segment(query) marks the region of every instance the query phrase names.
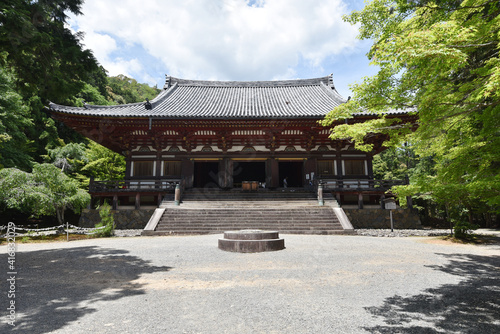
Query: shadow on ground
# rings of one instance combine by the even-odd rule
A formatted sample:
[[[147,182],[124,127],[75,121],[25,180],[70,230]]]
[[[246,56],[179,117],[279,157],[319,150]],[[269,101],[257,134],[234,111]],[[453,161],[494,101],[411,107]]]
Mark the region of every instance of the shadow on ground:
[[[67,249],[48,250],[28,252],[17,252],[16,257],[17,274],[16,285],[16,295],[15,299],[17,315],[16,324],[14,328],[4,323],[0,324],[0,332],[5,333],[9,328],[23,333],[46,333],[59,329],[68,323],[77,321],[80,317],[96,311],[93,305],[100,302],[118,299],[146,293],[141,285],[133,281],[144,274],[156,272],[167,271],[172,268],[152,266],[149,262],[136,257],[128,255],[127,251],[92,246]]]
[[[449,263],[445,266],[433,266],[434,269],[462,277],[462,281],[456,285],[451,284],[427,290],[421,294],[409,297],[395,296],[387,299],[381,307],[370,307],[366,309],[376,317],[381,317],[386,325],[364,328],[371,333],[500,333],[500,256],[484,256],[457,254],[438,254],[449,259]]]

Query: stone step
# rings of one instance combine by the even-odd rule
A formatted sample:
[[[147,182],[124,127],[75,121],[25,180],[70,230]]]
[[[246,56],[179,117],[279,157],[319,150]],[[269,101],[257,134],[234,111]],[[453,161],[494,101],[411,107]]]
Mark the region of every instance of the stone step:
[[[159,225],[156,230],[169,230],[174,229],[178,230],[205,229],[227,229],[231,230],[236,229],[273,229],[271,228],[280,229],[295,229],[293,230],[302,229],[336,229],[340,227],[340,224],[318,225],[307,224],[297,225],[294,224],[288,225],[284,223],[280,224],[233,224],[230,223],[226,224],[195,224],[174,226],[168,225]]]
[[[164,216],[164,220],[183,220],[188,219],[192,220],[209,219],[237,220],[238,221],[245,220],[249,221],[254,220],[261,220],[265,219],[270,220],[289,220],[293,221],[298,220],[307,220],[328,219],[334,219],[331,214],[299,214],[295,215],[279,214],[235,214],[231,215],[223,214],[212,214],[195,214],[191,215],[185,214],[168,214]]]
[[[336,228],[341,227],[340,223],[320,223],[316,224],[304,222],[304,223],[289,224],[285,222],[256,223],[240,223],[228,222],[220,223],[216,222],[192,223],[187,222],[180,224],[162,224],[160,223],[157,227],[157,229],[172,228],[182,228],[205,227],[213,227],[215,228],[223,226],[237,226],[243,228],[263,226],[275,226],[301,228]]]
[[[182,224],[189,225],[229,225],[227,224],[236,225],[254,225],[271,224],[280,225],[282,224],[290,226],[299,225],[305,225],[307,226],[312,225],[317,226],[321,225],[326,226],[337,223],[336,221],[325,219],[320,221],[316,220],[298,220],[294,221],[288,220],[264,220],[258,221],[224,220],[208,219],[206,220],[176,220],[160,221],[158,226],[181,226]]]
[[[157,228],[156,231],[181,231],[204,230],[221,230],[225,231],[245,229],[275,230],[297,230],[295,231],[304,230],[337,230],[337,228],[314,227],[315,226],[309,227],[305,227],[283,226],[267,225],[253,226],[255,225],[241,226],[225,225],[223,226],[195,226],[191,227],[171,228],[167,228],[165,227],[161,228]]]
[[[285,214],[291,216],[295,215],[308,214],[331,214],[332,212],[331,208],[321,209],[320,208],[316,209],[313,208],[309,209],[305,208],[301,209],[289,208],[291,209],[277,209],[255,208],[239,208],[231,209],[227,208],[209,209],[193,209],[181,209],[177,210],[168,208],[170,209],[165,210],[170,214],[174,215],[177,214],[181,215],[184,214],[188,215],[205,214],[205,215],[214,214],[238,215],[249,214],[259,215],[266,214]]]
[[[154,231],[148,231],[146,235],[200,234],[221,233],[225,231],[247,229],[274,230],[283,233],[306,234],[336,234],[345,233],[332,208],[336,203],[332,196],[327,193],[325,206],[319,206],[315,193],[289,190],[283,191],[270,191],[266,189],[260,189],[256,192],[226,191],[215,189],[190,189],[184,195],[182,203],[178,206],[174,205],[172,201],[163,201],[162,206],[165,210]]]
[[[162,202],[160,206],[162,207],[169,208],[181,207],[184,208],[237,208],[241,207],[248,208],[255,207],[257,208],[262,207],[266,208],[281,207],[281,208],[285,207],[289,208],[306,206],[304,207],[317,207],[319,206],[317,201],[312,201],[306,202],[302,201],[292,202],[288,201],[286,202],[280,201],[270,202],[246,201],[242,202],[238,201],[216,201],[212,202],[202,201],[192,201],[190,202],[181,202],[179,206],[175,206],[174,202]],[[326,205],[331,206],[330,204],[335,205],[335,203],[330,203],[326,202]]]
[[[146,236],[151,235],[163,236],[176,235],[191,235],[214,234],[222,234],[225,230],[210,230],[198,229],[200,230],[182,231],[149,231],[142,234]],[[353,232],[347,232],[343,230],[289,230],[283,229],[278,231],[279,233],[286,234],[297,234],[320,235],[330,235],[349,234],[353,234]]]

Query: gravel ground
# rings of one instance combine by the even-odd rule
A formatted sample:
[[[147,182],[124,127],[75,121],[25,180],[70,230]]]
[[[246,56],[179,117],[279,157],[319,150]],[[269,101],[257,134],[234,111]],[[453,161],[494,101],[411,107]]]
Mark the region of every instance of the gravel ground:
[[[395,229],[392,233],[390,229],[358,229],[354,231],[356,231],[357,235],[363,236],[384,237],[401,237],[420,236],[424,237],[433,236],[445,236],[450,234],[450,230],[448,229]],[[140,236],[143,229],[129,229],[127,230],[115,230],[115,237],[127,237]],[[481,229],[476,231],[476,233],[483,234],[500,234],[500,230],[486,229]]]
[[[500,333],[500,243],[479,246],[452,244],[434,238],[414,237],[373,238],[362,236],[330,236],[284,235],[286,250],[274,252],[247,254],[223,252],[217,248],[218,235],[181,237],[146,237],[93,239],[68,242],[33,244],[18,244],[16,256],[16,326],[12,328],[4,322],[0,324],[1,333],[216,333]],[[0,246],[1,275],[7,276],[7,246]],[[7,317],[7,294],[2,292],[0,300],[3,321]]]

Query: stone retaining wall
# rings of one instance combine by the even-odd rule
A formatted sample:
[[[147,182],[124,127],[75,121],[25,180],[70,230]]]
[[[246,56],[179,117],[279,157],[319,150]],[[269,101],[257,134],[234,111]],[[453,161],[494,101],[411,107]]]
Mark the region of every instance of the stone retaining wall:
[[[343,209],[355,229],[364,229],[368,228],[381,229],[386,229],[391,227],[390,222],[390,210],[380,209]],[[393,221],[395,229],[418,229],[422,228],[418,213],[409,209],[397,209],[393,211]]]
[[[143,209],[141,210],[113,210],[116,229],[143,229],[146,225],[155,210],[153,209]],[[101,219],[98,210],[90,210],[86,209],[82,211],[78,226],[87,228],[96,226],[95,224],[99,223]]]

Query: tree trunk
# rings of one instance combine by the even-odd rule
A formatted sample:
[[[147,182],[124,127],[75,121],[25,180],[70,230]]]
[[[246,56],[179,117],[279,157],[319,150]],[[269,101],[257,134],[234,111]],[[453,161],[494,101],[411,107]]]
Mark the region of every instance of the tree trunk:
[[[61,206],[63,207],[56,208],[56,212],[59,225],[64,224],[64,216],[65,206]]]
[[[448,203],[445,203],[445,210],[446,218],[448,221],[450,225],[451,236],[452,235],[454,234],[453,229],[453,225],[450,218],[449,212]]]

